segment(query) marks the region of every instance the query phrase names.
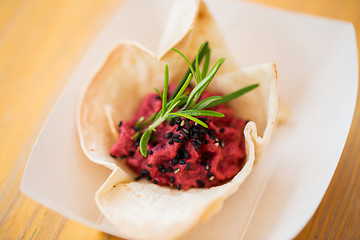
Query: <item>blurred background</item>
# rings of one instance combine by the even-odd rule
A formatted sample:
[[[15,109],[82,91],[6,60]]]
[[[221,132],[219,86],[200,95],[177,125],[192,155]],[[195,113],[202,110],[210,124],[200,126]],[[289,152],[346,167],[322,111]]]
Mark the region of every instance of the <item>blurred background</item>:
[[[64,217],[28,198],[19,191],[19,185],[25,164],[41,127],[65,84],[81,58],[101,28],[115,11],[122,5],[124,1],[106,0],[101,1],[91,0],[84,1],[26,0],[0,0],[0,135],[0,222],[0,239],[55,239],[116,239]],[[360,141],[359,108],[357,104],[352,127],[340,162],[327,192],[314,216],[296,239],[360,239],[360,178],[360,156],[354,150]],[[352,22],[355,27],[358,46],[360,37],[360,0],[253,0],[249,1],[289,10]]]

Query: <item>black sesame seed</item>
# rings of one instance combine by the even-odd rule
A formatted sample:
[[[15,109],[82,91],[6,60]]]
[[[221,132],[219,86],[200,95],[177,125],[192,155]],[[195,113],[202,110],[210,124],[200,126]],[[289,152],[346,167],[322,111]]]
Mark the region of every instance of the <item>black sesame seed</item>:
[[[205,144],[209,144],[209,141],[205,139],[204,142]]]
[[[173,119],[171,119],[169,124],[170,126],[174,126],[175,122],[175,120]]]
[[[202,144],[202,141],[200,139],[196,139],[196,141],[198,144]]]
[[[189,162],[187,162],[186,165],[186,170],[190,170],[191,167]]]
[[[161,165],[158,165],[159,172],[161,169],[164,169],[164,165],[160,164]]]
[[[168,139],[172,137],[173,133],[171,132],[167,132],[169,133],[166,133],[164,137],[166,138],[164,139]]]
[[[169,174],[170,173],[173,172],[173,168],[169,166],[168,169]]]
[[[203,161],[200,163],[202,166],[206,166],[207,163]]]
[[[181,159],[177,162],[181,165],[183,165],[187,163],[183,160]]]
[[[214,135],[209,135],[209,138],[215,140],[216,138],[216,136]]]
[[[180,191],[182,187],[181,183],[180,185],[179,183],[177,189]]]
[[[123,123],[123,121],[120,121],[118,125],[118,127],[121,127]]]
[[[211,129],[206,132],[210,135],[213,135],[216,131],[213,129]]]
[[[153,183],[156,184],[159,182],[155,179],[153,179]]]
[[[176,159],[172,159],[171,161],[172,165],[174,165],[178,164],[178,159],[174,158]]]
[[[195,151],[198,151],[199,146],[197,145],[195,145],[194,148]]]
[[[226,130],[223,128],[221,128],[220,131],[222,133]]]
[[[185,122],[185,126],[188,128],[190,128],[190,125],[189,120],[186,119]]]
[[[205,183],[204,183],[200,180],[197,179],[196,182],[201,188],[204,188],[205,187]]]
[[[147,152],[150,156],[151,154],[152,156],[153,152],[152,150],[148,150]]]
[[[141,171],[141,175],[144,176],[148,176],[149,175],[149,171],[146,169],[142,169]]]
[[[123,159],[127,157],[126,155],[121,155],[120,158]]]
[[[175,122],[177,123],[175,124],[180,124],[181,120],[181,118],[179,116],[178,118],[176,118]]]
[[[210,164],[208,163],[206,163],[205,168],[206,171],[209,171],[210,169]]]
[[[117,156],[110,154],[111,157],[116,159],[117,157]]]
[[[174,142],[174,139],[171,138],[171,140],[170,138],[168,142],[171,146]]]
[[[174,133],[173,138],[179,138],[181,136],[179,134],[175,134]]]
[[[182,147],[180,147],[178,152],[177,153],[175,158],[178,159],[182,158]]]
[[[207,132],[205,128],[201,128],[199,131],[199,133],[204,134],[208,133]]]
[[[154,164],[147,164],[147,165],[150,169],[153,165]]]
[[[183,152],[183,157],[184,159],[188,159],[190,155],[189,154],[186,150]]]
[[[170,176],[170,182],[173,183],[175,179],[173,176]]]
[[[182,128],[183,127],[179,126],[176,128],[176,131],[180,131]]]
[[[207,177],[210,177],[214,175],[210,172],[208,172],[207,175]]]
[[[129,151],[129,156],[134,156],[135,152],[133,151]]]
[[[135,178],[135,181],[137,181],[141,179],[142,177],[143,176],[139,176]]]
[[[200,118],[198,119],[204,122],[205,122],[209,119],[205,118]]]
[[[190,143],[194,146],[198,145],[199,144],[195,141],[193,141]]]
[[[183,143],[183,141],[182,140],[178,138],[174,138],[174,141],[177,143]]]

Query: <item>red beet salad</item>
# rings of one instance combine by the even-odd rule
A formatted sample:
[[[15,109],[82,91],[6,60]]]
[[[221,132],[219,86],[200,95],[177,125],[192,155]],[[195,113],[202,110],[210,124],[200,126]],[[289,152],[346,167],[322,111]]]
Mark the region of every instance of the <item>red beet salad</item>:
[[[233,117],[233,110],[224,104],[218,105],[210,109],[224,114],[226,117],[197,117],[207,124],[208,129],[186,118],[180,117],[165,121],[159,125],[153,133],[147,147],[147,156],[145,157],[140,153],[139,146],[140,138],[132,139],[138,129],[135,126],[140,117],[148,118],[153,113],[161,110],[162,102],[158,94],[150,94],[141,102],[133,119],[129,121],[119,123],[119,137],[117,142],[111,147],[110,154],[113,157],[119,157],[125,160],[127,165],[139,176],[135,180],[145,178],[156,184],[174,187],[186,190],[190,188],[207,188],[221,184],[233,178],[241,169],[244,163],[245,151],[245,145],[243,132],[246,121]],[[205,90],[201,98],[206,98],[214,95]]]

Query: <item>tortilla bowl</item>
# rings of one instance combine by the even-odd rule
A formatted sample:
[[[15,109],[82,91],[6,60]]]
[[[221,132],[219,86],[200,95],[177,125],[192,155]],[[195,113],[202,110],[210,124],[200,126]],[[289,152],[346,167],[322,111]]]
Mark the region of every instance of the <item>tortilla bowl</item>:
[[[199,222],[207,219],[221,209],[224,200],[238,189],[241,184],[251,172],[255,159],[269,140],[274,125],[277,108],[277,71],[274,63],[255,66],[244,69],[238,69],[234,63],[214,22],[204,3],[200,1],[186,1],[192,3],[194,15],[188,17],[193,21],[188,21],[189,25],[180,27],[185,34],[177,39],[164,41],[165,45],[175,42],[171,46],[185,53],[191,59],[202,41],[208,41],[211,49],[214,54],[211,62],[217,61],[216,57],[226,57],[227,61],[208,88],[226,94],[250,84],[259,83],[260,87],[229,103],[237,117],[249,120],[244,129],[246,153],[245,164],[240,172],[230,181],[222,185],[205,189],[192,189],[185,191],[181,191],[168,187],[159,186],[146,181],[134,181],[135,176],[122,161],[109,156],[109,150],[112,144],[116,142],[116,124],[121,120],[128,120],[132,117],[137,106],[143,97],[147,95],[153,87],[162,88],[164,65],[169,63],[170,77],[170,82],[177,82],[187,69],[186,64],[180,56],[169,50],[158,56],[138,44],[130,42],[123,42],[118,45],[109,56],[102,67],[83,92],[79,106],[77,118],[78,130],[82,149],[91,161],[114,170],[107,180],[96,193],[95,199],[98,206],[101,211],[119,231],[119,235],[131,239],[171,239],[179,237]],[[176,8],[180,13],[182,8]]]

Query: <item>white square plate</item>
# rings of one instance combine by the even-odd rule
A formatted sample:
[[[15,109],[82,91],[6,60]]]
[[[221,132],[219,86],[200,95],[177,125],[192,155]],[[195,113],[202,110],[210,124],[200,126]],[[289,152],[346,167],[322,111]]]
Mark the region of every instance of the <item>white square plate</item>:
[[[196,227],[187,234],[183,239],[290,239],[300,231],[315,211],[327,188],[341,155],[349,130],[356,102],[358,79],[358,66],[355,34],[353,26],[348,23],[274,9],[250,3],[229,0],[223,1],[210,0],[206,2],[222,30],[226,41],[241,66],[271,62],[278,63],[280,101],[291,109],[291,117],[286,124],[278,127],[269,146],[249,177],[236,193],[226,201],[223,209],[209,221]],[[125,3],[102,30],[73,74],[40,133],[26,167],[21,186],[23,192],[42,204],[68,217],[102,231],[117,235],[116,231],[103,217],[95,205],[94,194],[109,175],[110,171],[89,161],[82,152],[77,134],[75,114],[79,96],[84,84],[89,81],[102,64],[108,54],[122,38],[137,41],[155,52],[164,29],[171,2],[167,0],[134,0]]]

